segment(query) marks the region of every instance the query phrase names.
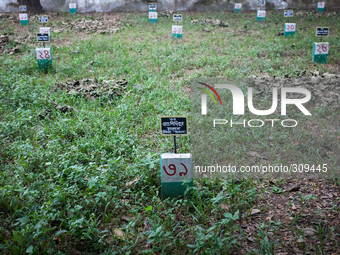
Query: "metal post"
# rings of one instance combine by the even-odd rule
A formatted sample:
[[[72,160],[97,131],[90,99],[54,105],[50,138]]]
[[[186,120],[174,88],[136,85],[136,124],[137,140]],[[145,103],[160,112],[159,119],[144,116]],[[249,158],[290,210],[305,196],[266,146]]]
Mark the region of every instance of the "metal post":
[[[175,155],[177,153],[176,150],[176,136],[174,136],[174,147]]]

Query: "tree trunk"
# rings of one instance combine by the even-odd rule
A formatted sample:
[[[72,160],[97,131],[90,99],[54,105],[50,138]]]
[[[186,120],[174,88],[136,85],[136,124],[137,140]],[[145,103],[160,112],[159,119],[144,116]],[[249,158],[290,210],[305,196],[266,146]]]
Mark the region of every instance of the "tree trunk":
[[[37,14],[43,13],[44,11],[43,7],[41,5],[40,0],[21,0],[21,5],[26,5],[27,7],[27,11],[28,13]]]

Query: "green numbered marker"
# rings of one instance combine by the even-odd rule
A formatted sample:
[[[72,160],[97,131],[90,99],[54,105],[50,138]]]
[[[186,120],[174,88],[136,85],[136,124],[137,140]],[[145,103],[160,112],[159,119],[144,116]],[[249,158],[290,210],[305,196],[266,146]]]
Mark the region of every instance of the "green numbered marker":
[[[192,187],[193,185],[192,157],[190,153],[185,154],[165,153],[160,156],[161,178],[161,183],[162,199],[166,198],[171,197],[183,196],[187,187],[183,184],[186,179],[188,186]]]
[[[285,23],[284,26],[284,35],[285,37],[290,36],[296,35],[295,34],[296,28],[296,24],[294,23]]]
[[[260,22],[265,21],[266,13],[266,11],[264,10],[257,10],[257,21]]]
[[[314,43],[313,50],[313,62],[319,63],[323,63],[326,64],[327,62],[328,55],[329,49],[329,43],[327,42],[323,42],[319,43]]]
[[[242,8],[242,3],[235,3],[234,8],[234,13],[240,13]]]
[[[177,26],[172,26],[172,37],[182,38],[183,26],[179,26],[175,25]]]
[[[317,9],[319,12],[323,12],[324,11],[325,3],[326,2],[318,2],[317,5]]]
[[[157,12],[149,12],[149,23],[157,23]]]
[[[19,14],[20,24],[23,25],[28,25],[29,23],[28,14],[26,13],[21,13]]]
[[[52,60],[51,49],[49,48],[37,48],[36,50],[38,65],[39,70],[46,71],[51,70],[53,69]]]
[[[69,3],[69,9],[71,14],[75,14],[76,12],[76,3]]]

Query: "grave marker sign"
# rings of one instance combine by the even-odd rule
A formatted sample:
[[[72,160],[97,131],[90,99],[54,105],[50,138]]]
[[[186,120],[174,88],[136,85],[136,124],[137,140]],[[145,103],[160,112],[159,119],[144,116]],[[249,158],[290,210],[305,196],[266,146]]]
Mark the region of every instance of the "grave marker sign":
[[[49,34],[47,33],[37,33],[37,41],[40,42],[48,42],[50,41],[49,36]]]
[[[323,63],[326,64],[327,62],[328,55],[329,49],[329,43],[327,42],[323,42],[319,43],[314,43],[313,48],[313,62],[319,63]]]
[[[242,3],[235,3],[234,8],[234,13],[240,13],[242,8]]]
[[[149,23],[157,23],[157,12],[149,12]]]
[[[290,36],[296,35],[295,34],[296,28],[296,24],[294,23],[285,23],[284,28],[284,35],[285,37]]]
[[[316,36],[321,37],[327,37],[329,34],[329,28],[327,27],[317,27],[316,30]]]
[[[157,6],[157,4],[155,3],[149,3],[149,12],[156,12]]]
[[[19,5],[19,11],[22,12],[26,12],[27,10],[27,6],[25,5]]]
[[[69,9],[71,14],[75,14],[76,12],[76,3],[69,3]]]
[[[165,153],[160,156],[161,184],[162,199],[166,198],[171,197],[183,196],[187,187],[183,184],[186,179],[189,187],[193,187],[193,180],[192,155],[189,153],[183,154]]]
[[[39,18],[39,22],[42,23],[47,23],[48,19],[48,17],[46,16],[40,16]]]
[[[293,17],[293,10],[284,10],[284,17]]]
[[[28,25],[29,22],[28,15],[27,13],[21,13],[19,14],[20,24],[23,25]]]
[[[173,21],[180,22],[182,21],[182,14],[174,14],[173,17]]]
[[[325,4],[325,2],[318,2],[317,5],[317,10],[321,12],[325,11],[324,10]]]
[[[49,48],[36,48],[37,59],[38,63],[38,67],[40,70],[47,71],[53,69],[52,62],[52,58],[51,49]]]
[[[172,26],[172,37],[182,38],[183,26],[179,26],[175,25],[177,26]]]
[[[266,11],[264,10],[257,10],[257,21],[260,22],[265,21],[266,13]]]

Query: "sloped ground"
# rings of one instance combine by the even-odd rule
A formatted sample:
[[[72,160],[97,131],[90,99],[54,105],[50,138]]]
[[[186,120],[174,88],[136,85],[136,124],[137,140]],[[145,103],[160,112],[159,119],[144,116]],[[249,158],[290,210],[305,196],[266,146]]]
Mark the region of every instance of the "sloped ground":
[[[297,78],[309,80],[313,96],[313,119],[302,127],[309,135],[288,143],[279,131],[275,136],[268,131],[264,144],[256,143],[254,147],[235,152],[239,155],[244,155],[249,163],[260,163],[270,158],[264,154],[269,147],[288,160],[292,151],[284,151],[284,146],[296,147],[293,151],[309,156],[324,156],[338,167],[339,139],[338,81],[340,57],[340,44],[335,32],[328,38],[331,48],[327,65],[318,65],[311,62],[313,34],[320,22],[332,25],[331,31],[340,30],[339,15],[325,13],[319,17],[313,13],[294,19],[299,25],[298,33],[292,38],[277,36],[282,30],[284,21],[281,11],[269,13],[265,24],[255,24],[255,12],[249,12],[238,15],[230,13],[184,13],[184,32],[182,40],[171,40],[171,18],[169,14],[159,18],[159,24],[149,25],[147,13],[67,15],[67,13],[49,14],[52,30],[53,71],[46,74],[37,70],[34,36],[40,26],[36,20],[28,27],[20,27],[16,14],[0,20],[0,28],[4,33],[0,63],[0,134],[1,138],[0,219],[0,249],[3,254],[136,254],[142,251],[151,254],[339,254],[339,177],[273,179],[256,177],[237,180],[216,175],[196,176],[192,195],[171,201],[160,199],[159,154],[173,150],[173,140],[159,136],[159,115],[188,115],[190,110],[189,81],[194,78],[213,77],[253,77],[262,91],[270,88],[274,76],[284,82],[295,82]],[[190,152],[190,139],[178,137],[178,153]],[[236,149],[240,144],[239,137],[229,146]],[[216,20],[225,22],[228,26],[218,26]],[[20,44],[20,52],[13,51]]]

